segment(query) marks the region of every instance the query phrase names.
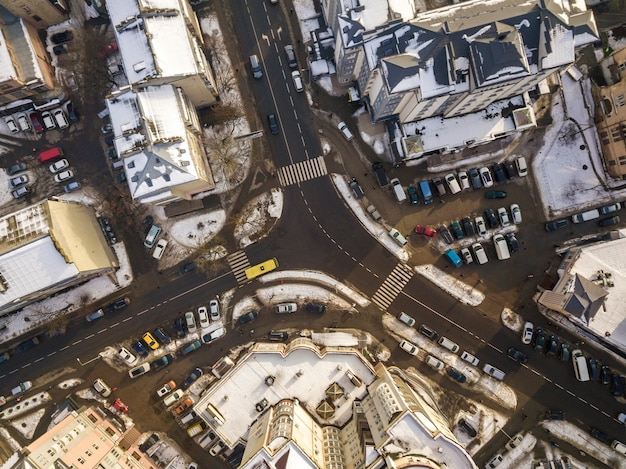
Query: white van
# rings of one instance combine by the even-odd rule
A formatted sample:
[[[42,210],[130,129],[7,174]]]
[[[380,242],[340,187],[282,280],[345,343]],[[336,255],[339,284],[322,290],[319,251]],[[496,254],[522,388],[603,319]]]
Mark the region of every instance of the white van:
[[[459,346],[455,343],[449,339],[443,336],[438,340],[438,344],[454,353],[455,353],[459,350]]]
[[[408,243],[407,242],[406,238],[400,234],[398,230],[394,228],[390,229],[389,234],[400,246],[404,246]]]
[[[407,197],[405,192],[398,178],[393,178],[390,182],[392,186],[396,200],[400,203],[404,202],[405,201]]]
[[[294,84],[294,86],[297,92],[303,92],[304,90],[303,84],[300,73],[298,70],[292,72],[292,77]]]
[[[398,319],[409,326],[413,327],[415,323],[415,319],[403,312],[401,312],[397,317]]]
[[[153,247],[157,239],[161,232],[161,228],[157,225],[152,225],[144,241],[144,246],[149,249]]]
[[[571,217],[572,222],[575,223],[579,223],[588,221],[599,218],[600,214],[599,210],[595,209],[581,213],[577,214],[576,214]]]
[[[487,257],[484,249],[480,243],[476,243],[471,246],[472,250],[473,253],[478,263],[478,264],[482,265],[487,263],[488,262],[488,258]]]
[[[527,175],[527,166],[525,158],[523,156],[519,156],[515,161],[517,172],[520,177],[523,177]]]
[[[617,440],[613,440],[611,447],[613,449],[617,452],[621,454],[626,456],[626,445]]]
[[[493,239],[494,245],[498,259],[503,260],[510,259],[510,253],[505,239],[503,235],[497,233]]]
[[[585,382],[590,380],[589,372],[587,362],[585,357],[580,349],[572,350],[572,360],[575,374],[577,381]]]

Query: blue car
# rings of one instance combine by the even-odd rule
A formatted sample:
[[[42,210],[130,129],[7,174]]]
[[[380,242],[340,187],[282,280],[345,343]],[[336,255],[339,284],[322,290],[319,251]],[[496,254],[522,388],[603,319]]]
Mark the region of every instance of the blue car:
[[[142,357],[144,357],[144,358],[148,356],[149,352],[143,344],[143,343],[139,341],[135,341],[132,346],[135,351]]]
[[[181,349],[179,352],[183,356],[188,354],[200,348],[201,346],[201,342],[197,340],[193,342],[192,342]]]
[[[449,375],[456,380],[461,383],[465,383],[467,379],[466,376],[457,370],[453,368],[449,368],[448,373]]]
[[[96,320],[104,316],[104,311],[101,309],[98,310],[86,316],[86,318],[85,318],[87,322],[91,322]]]
[[[151,362],[151,368],[156,370],[157,369],[161,368],[168,365],[173,361],[175,357],[171,354],[168,354],[163,356],[158,359]]]
[[[258,311],[253,310],[243,315],[238,318],[238,323],[240,324],[244,324],[249,322],[253,320],[258,317]]]
[[[179,267],[179,274],[182,275],[194,271],[197,267],[197,266],[194,262],[190,262]]]
[[[419,200],[416,187],[410,186],[409,186],[407,190],[409,197],[409,198],[411,205],[415,205],[419,204]]]
[[[192,384],[201,376],[203,375],[203,371],[199,368],[197,368],[194,370],[186,377],[181,386],[183,390],[188,388]]]

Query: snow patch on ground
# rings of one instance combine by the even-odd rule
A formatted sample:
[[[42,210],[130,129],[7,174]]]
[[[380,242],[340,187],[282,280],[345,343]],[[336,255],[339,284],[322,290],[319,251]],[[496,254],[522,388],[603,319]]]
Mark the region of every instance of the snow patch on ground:
[[[416,272],[426,278],[446,292],[463,303],[472,306],[478,306],[484,301],[485,295],[467,284],[447,274],[438,268],[432,265],[422,265],[415,267]]]

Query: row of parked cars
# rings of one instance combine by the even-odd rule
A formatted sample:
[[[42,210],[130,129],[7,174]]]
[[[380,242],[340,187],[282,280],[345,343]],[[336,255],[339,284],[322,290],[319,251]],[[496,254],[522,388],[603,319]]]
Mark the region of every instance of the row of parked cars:
[[[28,113],[23,112],[18,114],[5,117],[5,122],[11,133],[28,132],[42,133],[46,131],[58,129],[63,130],[68,128],[71,122],[77,121],[77,117],[74,111],[69,118],[67,113],[61,108],[57,108],[49,111],[44,111],[40,113],[36,111],[32,111]]]

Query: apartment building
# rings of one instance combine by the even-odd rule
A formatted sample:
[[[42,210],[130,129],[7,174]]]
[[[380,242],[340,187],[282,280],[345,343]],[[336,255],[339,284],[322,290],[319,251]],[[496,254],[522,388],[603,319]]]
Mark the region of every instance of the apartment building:
[[[601,148],[607,171],[614,178],[622,179],[626,178],[626,106],[626,53],[626,47],[612,53],[612,64],[610,69],[613,73],[613,84],[594,88],[594,97],[597,104],[595,108],[595,119],[598,133],[600,137]]]
[[[45,29],[52,25],[60,23],[66,20],[69,14],[68,2],[65,0],[0,0],[0,6],[4,7],[14,15],[22,18],[28,23],[38,29]]]
[[[112,273],[119,267],[116,257],[107,242],[96,218],[93,208],[78,203],[58,200],[45,200],[0,218],[0,302],[0,315],[4,315],[37,301],[48,297],[57,292],[95,277]]]

